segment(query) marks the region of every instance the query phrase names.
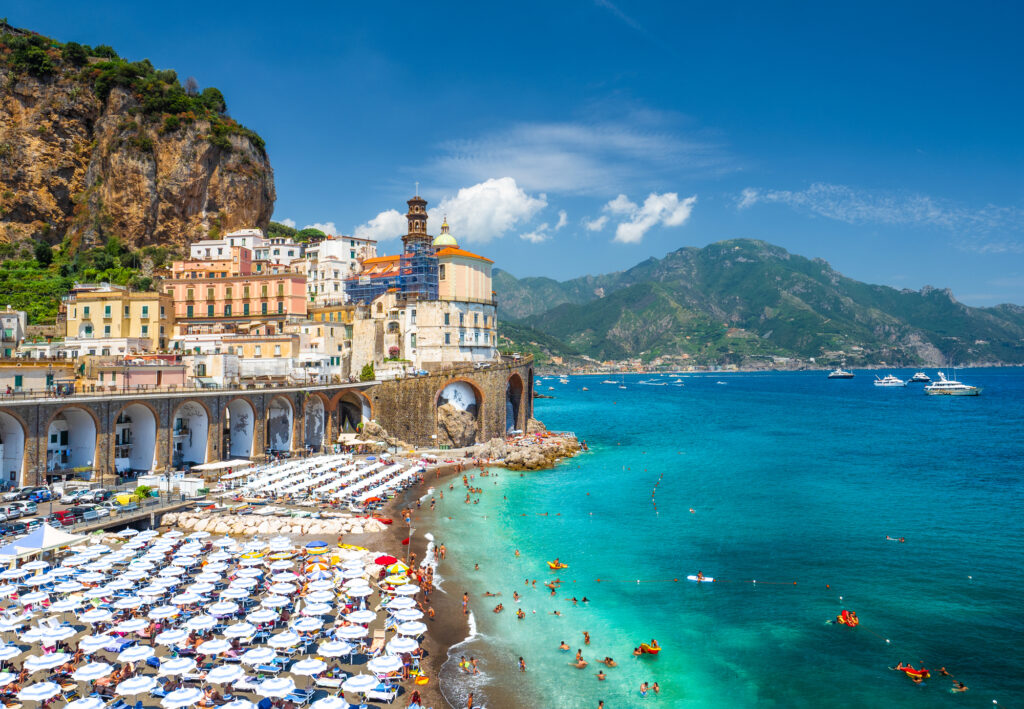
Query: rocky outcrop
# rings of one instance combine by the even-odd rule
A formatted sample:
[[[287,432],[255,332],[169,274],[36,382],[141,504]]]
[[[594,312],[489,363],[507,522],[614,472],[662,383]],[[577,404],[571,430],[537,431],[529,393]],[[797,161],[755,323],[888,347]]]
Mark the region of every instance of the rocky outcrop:
[[[439,445],[446,445],[456,448],[460,448],[475,445],[477,438],[477,420],[474,413],[462,410],[450,404],[445,404],[437,408],[438,436],[437,441]]]
[[[575,438],[559,436],[551,436],[538,439],[527,437],[510,444],[504,440],[496,438],[472,450],[472,457],[503,461],[506,467],[516,470],[535,470],[553,467],[560,459],[573,456],[581,450],[581,446]]]
[[[375,519],[346,516],[311,518],[301,518],[253,515],[244,515],[229,514],[212,516],[185,512],[186,513],[168,513],[161,518],[161,526],[175,526],[186,531],[206,531],[214,534],[244,536],[285,534],[302,536],[363,534],[382,532],[387,525]]]
[[[114,234],[132,248],[149,244],[180,245],[234,228],[267,226],[276,196],[271,166],[258,137],[241,131],[223,133],[212,138],[210,121],[186,118],[171,129],[157,117],[147,120],[140,111],[140,98],[122,87],[114,87],[104,101],[80,72],[67,70],[40,77],[14,71],[0,63],[0,242],[19,242],[41,237],[56,244],[67,234],[73,247],[98,245]],[[238,125],[225,116],[223,123]]]
[[[384,444],[390,447],[396,447],[400,449],[407,449],[411,447],[408,443],[392,436],[379,424],[372,420],[365,423],[358,437],[362,440],[369,442],[374,442]]]

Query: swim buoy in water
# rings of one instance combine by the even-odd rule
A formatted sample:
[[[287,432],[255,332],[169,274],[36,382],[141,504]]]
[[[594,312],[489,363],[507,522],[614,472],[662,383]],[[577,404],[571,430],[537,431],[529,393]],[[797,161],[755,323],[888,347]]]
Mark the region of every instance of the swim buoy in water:
[[[845,625],[849,627],[856,627],[859,623],[859,618],[852,614],[848,610],[844,609],[841,614],[836,617],[837,624]]]
[[[568,564],[562,563],[558,563],[549,561],[547,564],[551,570],[557,570],[561,569],[568,568]]]
[[[650,654],[657,655],[660,651],[660,646],[656,647],[650,645],[646,643],[642,643],[639,647],[642,654]]]

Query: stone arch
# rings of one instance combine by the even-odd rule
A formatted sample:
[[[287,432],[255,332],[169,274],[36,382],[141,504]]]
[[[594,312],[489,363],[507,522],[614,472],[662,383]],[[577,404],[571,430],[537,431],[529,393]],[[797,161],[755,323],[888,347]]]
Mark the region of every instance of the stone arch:
[[[135,472],[149,473],[155,466],[158,420],[157,412],[148,404],[143,402],[133,402],[123,406],[117,413],[114,420],[114,468],[116,473]]]
[[[294,408],[288,398],[279,395],[272,398],[267,406],[266,421],[266,447],[271,452],[287,452],[291,450],[293,436],[294,414]]]
[[[0,487],[16,487],[24,483],[25,458],[25,450],[28,427],[14,412],[0,411]]]
[[[517,373],[513,372],[506,382],[505,403],[505,432],[524,429],[524,420],[523,415],[525,411],[523,405],[524,384],[521,376]]]
[[[452,379],[445,383],[435,395],[435,424],[438,444],[456,447],[463,447],[477,443],[482,429],[484,400],[483,391],[473,382],[467,379]]]
[[[178,468],[188,465],[198,465],[206,462],[209,431],[212,417],[206,405],[200,401],[190,398],[178,405],[172,415],[172,466]]]
[[[306,398],[304,406],[304,445],[308,448],[312,448],[315,452],[319,452],[324,444],[326,429],[326,398],[318,393],[313,393]]]
[[[94,412],[86,407],[70,405],[61,408],[51,417],[47,425],[46,442],[46,469],[48,474],[60,474],[69,473],[76,468],[89,470],[81,475],[85,479],[90,479],[96,462],[99,422]]]
[[[340,432],[356,432],[358,425],[373,419],[373,407],[369,399],[361,392],[353,390],[345,390],[336,399],[337,412],[339,424],[338,428]]]
[[[224,409],[225,414],[223,428],[225,439],[225,455],[232,459],[237,458],[250,458],[252,454],[255,435],[256,411],[255,407],[247,397],[236,397],[229,401]]]

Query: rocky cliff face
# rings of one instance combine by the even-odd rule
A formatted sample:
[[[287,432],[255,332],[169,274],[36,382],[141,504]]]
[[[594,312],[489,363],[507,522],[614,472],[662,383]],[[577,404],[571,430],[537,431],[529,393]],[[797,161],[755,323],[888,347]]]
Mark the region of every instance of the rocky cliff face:
[[[128,245],[167,244],[182,245],[220,231],[253,226],[265,227],[272,213],[275,196],[273,172],[259,140],[243,133],[223,133],[211,140],[211,122],[201,119],[164,122],[144,119],[138,96],[125,87],[114,86],[104,101],[78,72],[66,71],[38,77],[0,65],[0,242],[13,242],[43,237],[55,244],[66,234],[74,246],[92,246],[115,234]]]

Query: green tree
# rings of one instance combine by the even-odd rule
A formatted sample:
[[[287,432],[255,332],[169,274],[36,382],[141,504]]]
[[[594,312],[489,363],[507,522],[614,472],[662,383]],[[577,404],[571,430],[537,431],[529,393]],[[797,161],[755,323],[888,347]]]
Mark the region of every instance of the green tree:
[[[110,59],[115,59],[119,58],[118,55],[114,49],[108,45],[100,45],[93,48],[92,53],[93,56],[102,57]]]
[[[375,380],[375,371],[372,363],[367,363],[362,369],[360,373],[359,378],[361,382],[366,382]]]
[[[270,221],[266,231],[268,237],[273,237],[277,236],[282,237],[293,237],[297,234],[298,230],[294,228],[278,222]]]
[[[323,240],[327,235],[322,231],[315,228],[307,227],[297,232],[294,237],[297,242],[307,242],[315,240]]]
[[[49,266],[53,260],[53,253],[50,245],[42,241],[36,241],[34,248],[34,252],[35,260],[44,268]]]
[[[53,73],[55,69],[52,61],[45,50],[37,46],[32,45],[15,51],[12,60],[12,64],[15,69],[25,71],[35,76],[43,76]]]
[[[210,110],[218,114],[224,114],[227,109],[226,102],[222,93],[219,89],[212,87],[208,87],[201,92],[200,99],[203,104]]]
[[[82,45],[76,42],[68,42],[62,49],[62,57],[64,61],[76,67],[80,67],[86,64],[88,59],[88,54],[86,48]]]

